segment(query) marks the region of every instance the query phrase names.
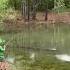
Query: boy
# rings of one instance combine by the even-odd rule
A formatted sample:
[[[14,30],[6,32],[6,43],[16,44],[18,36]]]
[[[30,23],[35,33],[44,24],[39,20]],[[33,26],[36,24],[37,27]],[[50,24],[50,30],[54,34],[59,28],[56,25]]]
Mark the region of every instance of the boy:
[[[0,62],[3,62],[5,57],[4,52],[5,54],[5,40],[0,39]]]

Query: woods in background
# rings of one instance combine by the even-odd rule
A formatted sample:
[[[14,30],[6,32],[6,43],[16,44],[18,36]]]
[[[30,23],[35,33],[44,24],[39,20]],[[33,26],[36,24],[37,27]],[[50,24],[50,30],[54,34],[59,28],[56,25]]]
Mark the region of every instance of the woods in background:
[[[0,0],[0,9],[1,9],[5,10],[3,9],[13,8],[15,10],[19,10],[24,18],[26,19],[24,20],[31,20],[29,19],[36,20],[36,13],[39,12],[45,12],[45,20],[47,20],[47,15],[50,9],[51,11],[54,10],[58,12],[63,9],[64,9],[68,8],[66,9],[70,8],[70,0],[2,0],[4,1]],[[2,6],[2,4],[3,4],[3,5]]]

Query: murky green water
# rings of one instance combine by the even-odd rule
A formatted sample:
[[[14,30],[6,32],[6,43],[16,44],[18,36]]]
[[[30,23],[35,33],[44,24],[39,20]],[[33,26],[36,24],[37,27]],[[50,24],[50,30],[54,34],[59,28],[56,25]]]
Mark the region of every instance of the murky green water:
[[[13,53],[11,52],[8,56],[7,60],[12,68],[12,70],[24,70],[22,69],[27,70],[44,70],[44,69],[48,70],[46,69],[50,70],[54,69],[52,70],[58,70],[57,68],[61,69],[59,70],[69,69],[70,69],[69,65],[70,63],[69,64],[70,60],[70,56],[67,54],[68,55],[64,54],[63,54],[59,52],[56,50],[51,50],[51,49],[46,51],[44,50],[38,50],[34,49],[36,50],[32,49],[25,49],[21,50],[20,48],[21,52],[17,51],[19,52],[15,52]]]
[[[70,61],[69,63],[70,59],[70,55],[69,57],[70,53],[70,25],[64,24],[58,25],[58,24],[56,25],[51,25],[49,26],[48,24],[47,28],[41,26],[41,25],[35,28],[36,29],[32,28],[28,29],[21,32],[8,34],[2,35],[2,38],[6,39],[7,41],[10,40],[11,40],[11,41],[6,48],[6,54],[7,58],[6,58],[9,63],[10,63],[12,68],[14,68],[11,70],[70,70]],[[60,57],[62,58],[59,58]]]

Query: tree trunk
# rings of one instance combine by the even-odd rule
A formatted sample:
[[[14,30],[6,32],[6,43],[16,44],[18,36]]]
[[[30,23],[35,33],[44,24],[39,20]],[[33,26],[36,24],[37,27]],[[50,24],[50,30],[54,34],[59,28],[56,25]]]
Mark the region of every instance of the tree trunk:
[[[46,9],[45,17],[45,21],[47,21],[48,17],[48,10]]]
[[[33,5],[32,17],[33,20],[36,20],[36,9],[35,4],[36,6],[36,0],[33,0],[32,4],[33,3],[32,7]]]
[[[27,0],[27,16],[28,22],[30,19],[30,9],[29,0]]]
[[[35,7],[33,10],[32,19],[35,20],[36,20],[36,12]]]
[[[26,0],[22,1],[21,8],[21,12],[22,16],[24,19],[25,21],[27,19],[26,15],[27,17],[27,8],[26,1],[24,1]]]

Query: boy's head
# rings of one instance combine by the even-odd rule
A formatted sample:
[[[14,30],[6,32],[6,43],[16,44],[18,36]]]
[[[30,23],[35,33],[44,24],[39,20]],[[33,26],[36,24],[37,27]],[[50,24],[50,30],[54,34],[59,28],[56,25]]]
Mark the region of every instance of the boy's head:
[[[0,38],[0,46],[4,46],[5,44],[5,40],[4,40]]]

